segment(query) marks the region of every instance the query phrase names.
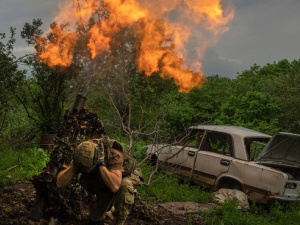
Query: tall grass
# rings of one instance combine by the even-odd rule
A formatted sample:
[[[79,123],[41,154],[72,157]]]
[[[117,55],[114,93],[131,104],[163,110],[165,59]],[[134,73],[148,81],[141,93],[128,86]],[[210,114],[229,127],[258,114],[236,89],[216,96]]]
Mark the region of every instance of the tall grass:
[[[162,202],[181,201],[192,201],[200,203],[208,203],[211,199],[211,193],[205,191],[198,186],[192,186],[187,183],[183,182],[179,182],[178,179],[172,176],[160,173],[158,173],[152,177],[152,181],[155,181],[148,186],[145,185],[140,187],[138,190],[142,197],[146,197],[151,200],[154,200]],[[148,165],[143,165],[142,168],[143,176],[145,180],[146,184],[154,168]]]
[[[47,153],[41,149],[37,148],[28,149],[20,151],[14,150],[0,145],[0,186],[4,186],[16,183],[18,181],[25,181],[30,179],[34,174],[38,174],[45,167],[49,157]]]

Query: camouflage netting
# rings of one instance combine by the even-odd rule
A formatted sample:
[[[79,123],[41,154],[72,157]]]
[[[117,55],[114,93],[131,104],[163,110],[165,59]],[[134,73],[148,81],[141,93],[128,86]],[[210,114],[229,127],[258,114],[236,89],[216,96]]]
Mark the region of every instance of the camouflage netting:
[[[56,177],[59,171],[62,170],[64,165],[68,165],[72,161],[73,151],[77,145],[83,141],[95,138],[99,138],[106,135],[103,125],[96,114],[94,114],[85,109],[81,109],[78,113],[74,112],[66,111],[64,118],[64,121],[57,133],[57,137],[55,138],[53,151],[51,152],[50,159],[42,173],[33,177],[32,182],[37,193],[35,205],[31,210],[30,215],[34,220],[39,220],[39,217],[49,217],[53,216],[63,221],[75,216],[79,219],[81,212],[80,202],[81,202],[83,196],[83,192],[78,184],[78,180],[75,178],[69,186],[60,190],[56,186]]]

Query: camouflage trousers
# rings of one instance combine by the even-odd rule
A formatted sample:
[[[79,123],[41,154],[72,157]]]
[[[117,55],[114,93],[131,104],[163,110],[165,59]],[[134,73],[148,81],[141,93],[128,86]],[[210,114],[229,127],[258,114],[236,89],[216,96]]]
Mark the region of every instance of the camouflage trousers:
[[[93,221],[101,221],[105,220],[106,212],[110,210],[114,205],[114,209],[113,215],[116,219],[116,223],[123,221],[125,221],[131,210],[134,203],[134,196],[135,188],[142,183],[141,176],[137,175],[135,172],[130,175],[123,178],[119,189],[115,194],[107,189],[102,190],[96,194],[96,199],[91,203],[90,208],[90,219]]]

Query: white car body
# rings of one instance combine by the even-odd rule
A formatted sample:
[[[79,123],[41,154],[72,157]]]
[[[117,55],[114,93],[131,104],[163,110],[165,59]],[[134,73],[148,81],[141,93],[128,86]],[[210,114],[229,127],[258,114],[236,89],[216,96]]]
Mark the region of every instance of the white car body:
[[[271,152],[275,145],[271,145],[275,138],[265,134],[241,127],[208,125],[192,126],[188,131],[181,144],[174,145],[170,144],[148,145],[147,154],[152,160],[156,160],[161,168],[178,175],[200,185],[205,185],[215,190],[222,188],[240,189],[246,193],[250,200],[266,203],[271,199],[290,201],[298,200],[300,189],[300,172],[298,172],[300,167],[300,149],[293,151],[293,157],[298,157],[298,162],[297,160],[292,163],[288,162],[289,157],[278,148],[276,154]],[[259,147],[262,150],[258,160],[253,161],[254,155],[254,150]],[[285,161],[277,159],[273,161],[274,154],[278,156],[285,155]],[[299,138],[298,145],[300,145],[300,136],[294,135],[293,136]],[[284,134],[290,137],[291,134]]]

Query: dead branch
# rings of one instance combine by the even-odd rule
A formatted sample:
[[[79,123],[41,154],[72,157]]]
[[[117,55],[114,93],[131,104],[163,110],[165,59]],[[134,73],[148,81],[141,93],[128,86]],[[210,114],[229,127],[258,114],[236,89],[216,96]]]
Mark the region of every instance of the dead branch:
[[[7,172],[12,170],[16,168],[17,167],[19,166],[17,165],[15,165],[5,170]]]

